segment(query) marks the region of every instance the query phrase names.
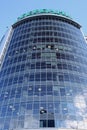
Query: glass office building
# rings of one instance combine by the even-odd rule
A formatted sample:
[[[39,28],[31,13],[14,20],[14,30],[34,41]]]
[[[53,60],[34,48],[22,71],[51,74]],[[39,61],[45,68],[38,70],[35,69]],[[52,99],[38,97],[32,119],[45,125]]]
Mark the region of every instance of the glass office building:
[[[57,130],[73,130],[71,129],[80,130],[87,130],[87,45],[80,29],[82,27],[78,23],[74,21],[68,16],[62,12],[42,9],[44,10],[40,10],[32,11],[19,17],[16,23],[13,24],[10,29],[6,41],[5,39],[5,44],[4,55],[2,58],[2,62],[0,74],[0,130],[32,130],[36,129],[43,130],[50,130],[48,129]]]

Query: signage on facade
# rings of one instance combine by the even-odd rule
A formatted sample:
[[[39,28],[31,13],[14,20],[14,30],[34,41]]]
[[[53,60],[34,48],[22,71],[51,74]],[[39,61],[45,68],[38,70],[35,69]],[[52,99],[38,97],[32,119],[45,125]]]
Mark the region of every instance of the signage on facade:
[[[68,18],[73,19],[64,12],[62,11],[55,11],[48,9],[50,10],[46,9],[37,10],[39,9],[35,10],[34,10],[24,14],[17,18],[17,21],[19,21],[27,17],[38,14],[48,13],[51,14],[49,13],[54,14],[55,14],[67,17]]]

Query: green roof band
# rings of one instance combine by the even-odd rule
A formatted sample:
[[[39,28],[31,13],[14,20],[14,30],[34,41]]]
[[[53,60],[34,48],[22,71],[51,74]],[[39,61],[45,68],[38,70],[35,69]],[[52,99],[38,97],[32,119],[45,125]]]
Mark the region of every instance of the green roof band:
[[[37,10],[39,9],[35,10],[34,10],[27,13],[22,14],[21,16],[17,18],[17,21],[19,21],[23,19],[33,15],[45,13],[47,13],[51,14],[49,13],[59,15],[66,17],[70,19],[73,19],[71,17],[64,12],[62,11],[56,11],[52,10],[48,9],[50,10],[46,9]]]

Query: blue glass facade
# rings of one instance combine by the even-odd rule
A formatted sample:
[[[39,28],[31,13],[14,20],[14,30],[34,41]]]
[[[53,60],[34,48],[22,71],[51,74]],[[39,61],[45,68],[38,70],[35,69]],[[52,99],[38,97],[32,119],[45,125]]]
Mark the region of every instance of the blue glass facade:
[[[80,25],[77,23],[67,18],[60,16],[43,14],[26,18],[12,25],[13,31],[2,66],[0,74],[0,130],[5,130],[36,129],[51,128],[56,129],[56,128],[65,130],[70,129],[83,130],[87,130],[87,46],[80,30]]]

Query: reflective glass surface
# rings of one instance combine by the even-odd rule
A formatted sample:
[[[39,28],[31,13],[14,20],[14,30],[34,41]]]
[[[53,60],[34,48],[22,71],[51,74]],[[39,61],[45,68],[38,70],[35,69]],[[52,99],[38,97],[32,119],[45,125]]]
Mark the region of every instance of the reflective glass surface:
[[[75,24],[62,18],[58,18],[58,16],[48,16],[42,15],[44,16],[40,16],[29,18],[13,26],[13,33],[8,47],[2,67],[0,74],[0,130],[5,130],[26,129],[50,128],[69,129],[76,129],[87,130],[87,46],[80,30]]]

